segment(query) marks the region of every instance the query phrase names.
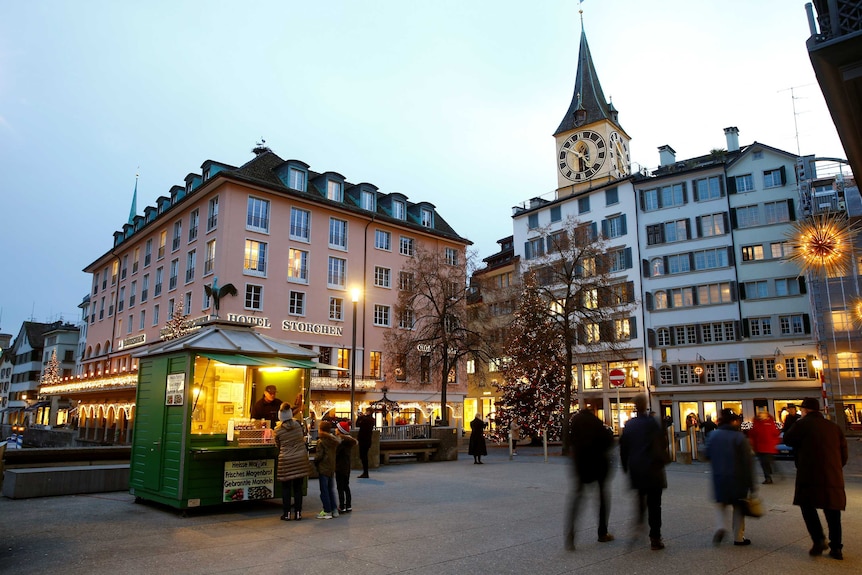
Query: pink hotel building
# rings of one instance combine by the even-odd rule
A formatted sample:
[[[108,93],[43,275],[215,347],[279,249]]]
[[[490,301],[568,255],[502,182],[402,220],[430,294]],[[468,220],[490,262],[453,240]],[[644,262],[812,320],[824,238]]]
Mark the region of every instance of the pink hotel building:
[[[399,402],[402,418],[421,424],[439,415],[440,385],[409,381],[388,372],[390,362],[385,360],[384,333],[399,328],[394,312],[402,265],[419,246],[444,251],[448,262],[464,267],[469,240],[458,235],[428,202],[412,203],[401,193],[384,194],[370,183],[351,184],[336,172],[315,173],[301,160],[283,160],[270,150],[258,148],[254,159],[239,168],[209,160],[202,164],[202,174],[188,174],[184,187],[176,186],[115,233],[112,247],[83,270],[94,278],[89,296],[86,339],[81,360],[82,380],[103,380],[114,375],[135,373],[137,366],[132,354],[159,340],[176,307],[181,304],[189,322],[200,323],[216,312],[203,286],[233,284],[238,295],[220,299],[219,318],[254,325],[258,331],[319,352],[319,362],[349,369],[353,332],[352,290],[359,289],[356,334],[356,403],[359,408],[382,398],[386,386],[388,398]],[[340,414],[349,414],[350,372],[311,370],[310,407],[319,416],[333,408]],[[466,390],[465,366],[459,365],[455,380],[447,389],[450,421],[461,421]]]

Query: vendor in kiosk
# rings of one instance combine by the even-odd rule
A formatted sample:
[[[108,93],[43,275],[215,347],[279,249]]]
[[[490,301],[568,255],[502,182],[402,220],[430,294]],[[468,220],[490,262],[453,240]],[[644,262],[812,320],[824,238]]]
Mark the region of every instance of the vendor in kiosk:
[[[251,410],[251,419],[266,420],[270,422],[270,427],[274,430],[278,422],[278,413],[283,400],[276,397],[277,389],[276,385],[267,385],[264,391],[263,397],[256,401]]]

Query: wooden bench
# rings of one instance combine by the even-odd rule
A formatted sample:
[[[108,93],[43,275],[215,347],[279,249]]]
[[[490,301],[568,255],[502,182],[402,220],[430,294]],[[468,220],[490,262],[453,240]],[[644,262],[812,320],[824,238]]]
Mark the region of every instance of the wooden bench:
[[[97,493],[129,490],[129,464],[115,464],[113,465],[93,465],[50,467],[20,468],[14,469],[6,468],[2,491],[3,496],[13,499],[89,493]]]
[[[389,464],[390,460],[390,456],[415,456],[418,460],[428,462],[430,455],[438,451],[440,440],[432,438],[425,438],[421,439],[402,439],[380,440],[380,459],[382,464]]]

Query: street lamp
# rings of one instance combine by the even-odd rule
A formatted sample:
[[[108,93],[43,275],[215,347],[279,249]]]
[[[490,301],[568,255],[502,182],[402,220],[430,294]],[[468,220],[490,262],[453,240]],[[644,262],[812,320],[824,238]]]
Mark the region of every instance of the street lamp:
[[[351,376],[350,409],[350,417],[351,429],[355,424],[355,389],[356,349],[357,308],[360,295],[360,290],[354,287],[351,292],[353,307],[352,347],[351,350]]]

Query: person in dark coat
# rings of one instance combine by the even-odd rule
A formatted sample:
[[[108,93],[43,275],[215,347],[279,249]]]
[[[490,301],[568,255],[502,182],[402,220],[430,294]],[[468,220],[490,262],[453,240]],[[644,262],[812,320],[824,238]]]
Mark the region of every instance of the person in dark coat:
[[[795,449],[797,472],[793,504],[800,506],[804,521],[813,542],[809,554],[816,557],[828,548],[817,509],[823,509],[828,527],[830,556],[836,559],[843,559],[841,512],[847,507],[843,471],[848,459],[848,446],[843,432],[838,425],[823,417],[817,398],[806,398],[802,403],[802,417],[785,433],[784,442]]]
[[[484,436],[484,431],[486,424],[478,413],[470,423],[471,431],[471,435],[469,441],[468,454],[474,456],[474,464],[482,464],[481,457],[487,455],[487,448]]]
[[[350,425],[349,421],[341,421],[335,425],[336,436],[340,438],[341,442],[336,451],[336,461],[335,472],[336,488],[338,499],[338,509],[339,513],[348,513],[352,511],[352,498],[349,481],[352,464],[352,455],[353,447],[357,445],[357,440],[350,435]]]
[[[750,540],[745,538],[745,519],[744,510],[741,500],[748,497],[754,489],[752,452],[749,442],[740,429],[741,418],[730,409],[722,409],[716,430],[711,433],[706,445],[706,456],[711,461],[717,528],[713,538],[713,543],[718,546],[722,541],[726,532],[726,506],[732,506],[732,527],[734,535],[734,545],[742,546],[751,544]]]
[[[608,542],[614,539],[613,535],[608,533],[609,493],[605,488],[609,473],[609,452],[613,445],[613,432],[598,419],[591,409],[586,408],[581,410],[572,417],[569,428],[569,444],[572,452],[574,476],[564,528],[564,545],[567,550],[574,550],[574,535],[578,512],[584,493],[585,485],[597,482],[599,494],[599,513],[598,542]]]
[[[647,398],[645,394],[638,394],[634,399],[637,416],[628,421],[620,438],[620,455],[623,471],[629,474],[632,488],[637,491],[638,511],[637,523],[642,526],[646,510],[648,516],[649,536],[652,550],[659,550],[665,547],[661,534],[662,519],[661,514],[661,504],[662,492],[667,486],[665,467],[670,460],[666,435],[657,419],[647,414]]]
[[[797,413],[797,409],[794,403],[789,403],[786,407],[788,413],[785,416],[782,427],[782,432],[786,434],[787,431],[800,419],[800,415]]]
[[[356,424],[358,428],[358,442],[360,459],[362,463],[363,471],[357,478],[368,478],[369,464],[369,451],[372,444],[373,432],[375,424],[372,407],[368,407],[365,414],[361,414],[357,419]]]
[[[712,419],[711,415],[707,415],[705,420],[701,428],[704,436],[704,441],[706,441],[710,433],[718,427]]]

